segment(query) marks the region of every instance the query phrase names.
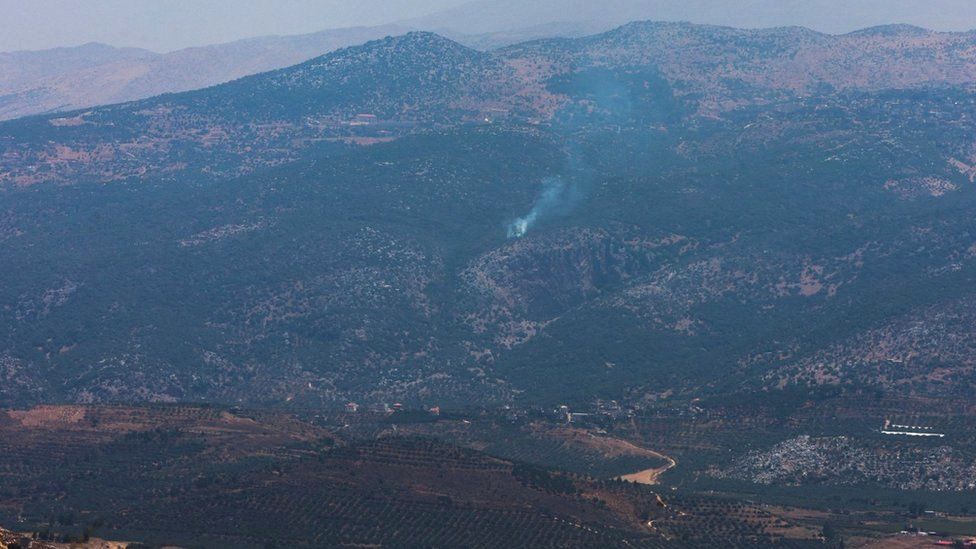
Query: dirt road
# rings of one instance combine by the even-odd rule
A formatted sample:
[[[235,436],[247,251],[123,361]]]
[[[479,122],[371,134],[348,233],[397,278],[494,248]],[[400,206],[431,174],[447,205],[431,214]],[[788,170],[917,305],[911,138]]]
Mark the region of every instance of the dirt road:
[[[658,458],[666,461],[666,464],[660,467],[642,470],[637,472],[619,477],[622,480],[640,483],[640,484],[653,485],[657,484],[660,476],[665,472],[677,466],[677,461],[670,457],[652,450],[641,448],[647,455],[651,455]]]

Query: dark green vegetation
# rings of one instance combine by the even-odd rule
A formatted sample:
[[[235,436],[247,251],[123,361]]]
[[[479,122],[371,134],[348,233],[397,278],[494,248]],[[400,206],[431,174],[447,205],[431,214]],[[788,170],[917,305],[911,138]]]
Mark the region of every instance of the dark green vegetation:
[[[122,398],[138,389],[151,398],[281,401],[295,391],[320,399],[380,390],[377,381],[386,379],[390,389],[436,372],[432,357],[413,357],[425,348],[432,355],[458,355],[451,317],[448,289],[430,289],[442,284],[448,248],[478,237],[510,212],[506,202],[530,202],[530,156],[521,152],[535,144],[515,135],[414,136],[384,147],[392,156],[374,156],[380,149],[353,150],[235,182],[192,187],[182,185],[73,187],[19,195],[17,205],[27,208],[15,216],[36,220],[28,238],[10,241],[11,264],[32,264],[38,245],[53,252],[43,262],[50,270],[8,282],[3,291],[14,301],[39,282],[78,285],[66,299],[89,302],[83,308],[49,306],[42,295],[37,301],[14,303],[3,312],[22,329],[5,333],[12,356],[49,356],[37,365],[65,374],[59,360],[89,365],[77,373],[88,381],[64,379],[65,398],[77,398],[79,391],[95,392],[95,399],[112,398],[99,384],[141,370],[140,388],[129,385]],[[431,172],[406,178],[385,159],[411,163],[418,170],[429,164]],[[474,176],[470,164],[488,155],[493,167]],[[444,207],[453,191],[470,196]],[[464,390],[449,379],[443,391]],[[77,273],[85,281],[61,278],[65,272]],[[21,396],[28,396],[36,387],[26,383]],[[500,197],[494,210],[481,207]],[[207,233],[216,226],[230,234]],[[468,188],[453,188],[460,179]],[[522,184],[504,184],[517,178]]]
[[[833,96],[733,111],[724,120],[678,124],[668,129],[608,129],[600,119],[571,130],[501,125],[416,131],[393,142],[365,147],[335,144],[316,147],[298,161],[227,181],[192,178],[8,189],[2,212],[4,275],[0,313],[4,400],[194,400],[335,403],[350,398],[429,403],[522,398],[547,401],[621,397],[669,389],[735,391],[782,383],[851,383],[951,395],[966,392],[974,380],[967,349],[911,339],[926,352],[909,360],[900,326],[950,314],[969,319],[973,277],[973,185],[945,159],[967,138],[974,100],[963,92],[940,90]],[[561,175],[574,189],[574,202],[541,219],[522,240],[506,239],[506,223],[530,211],[546,176]],[[891,356],[862,357],[872,330],[879,330]],[[926,177],[950,186],[931,197]],[[827,361],[825,375],[809,373]],[[950,373],[929,379],[944,364]]]
[[[918,39],[917,29],[891,29],[833,38],[797,30],[747,31],[680,25],[635,24],[593,38],[534,42],[484,54],[433,35],[417,33],[351,48],[290,68],[203,90],[57,117],[36,117],[0,124],[0,260],[7,268],[0,290],[0,402],[207,401],[338,405],[349,399],[431,405],[479,402],[585,402],[594,397],[634,400],[663,393],[686,396],[825,385],[872,387],[904,393],[959,395],[971,390],[975,376],[969,346],[974,284],[973,95],[966,86],[968,35],[930,34],[926,45],[861,58],[898,37]],[[509,239],[509,222],[532,219],[524,238]],[[835,69],[840,59],[864,64],[858,76]],[[663,48],[678,37],[688,45],[683,51]]]

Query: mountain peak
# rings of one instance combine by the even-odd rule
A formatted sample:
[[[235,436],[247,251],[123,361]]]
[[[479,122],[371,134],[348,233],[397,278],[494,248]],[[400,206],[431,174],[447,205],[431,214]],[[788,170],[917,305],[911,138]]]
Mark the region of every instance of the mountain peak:
[[[406,34],[387,37],[319,56],[304,63],[272,72],[251,76],[196,95],[212,108],[236,110],[240,97],[246,97],[262,116],[318,115],[337,112],[368,112],[388,118],[396,118],[404,113],[407,105],[414,109],[423,104],[425,116],[437,116],[484,80],[473,75],[496,74],[499,69],[491,55],[470,48],[431,32],[411,32]]]
[[[386,48],[400,52],[419,51],[437,52],[450,51],[459,52],[463,51],[476,52],[476,51],[446,37],[430,31],[412,31],[405,34],[395,36],[391,36],[364,44],[361,48],[367,49],[371,48],[376,49]]]
[[[455,43],[455,42],[434,32],[430,31],[415,30],[392,38],[395,40],[410,42],[430,43],[435,42]]]
[[[386,59],[415,60],[420,59],[461,61],[474,59],[484,54],[430,31],[412,31],[405,34],[392,36],[370,41],[361,45],[349,47],[325,54],[309,61],[304,65],[316,67],[362,62],[368,60]]]

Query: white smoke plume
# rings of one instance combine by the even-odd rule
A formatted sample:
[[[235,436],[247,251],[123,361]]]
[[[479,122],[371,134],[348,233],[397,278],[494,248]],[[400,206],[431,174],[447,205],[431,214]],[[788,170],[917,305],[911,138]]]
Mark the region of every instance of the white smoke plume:
[[[543,187],[542,191],[528,214],[509,223],[507,232],[508,238],[520,238],[526,235],[536,222],[546,217],[564,214],[576,203],[578,194],[575,188],[567,183],[560,177],[548,177],[543,182]]]

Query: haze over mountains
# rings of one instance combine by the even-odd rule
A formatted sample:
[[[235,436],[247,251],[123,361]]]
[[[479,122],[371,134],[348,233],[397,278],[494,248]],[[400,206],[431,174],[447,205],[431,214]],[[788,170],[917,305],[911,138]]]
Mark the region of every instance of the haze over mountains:
[[[895,23],[913,25],[942,31],[967,31],[976,28],[976,4],[967,0],[858,0],[853,2],[837,0],[670,0],[609,0],[601,2],[591,2],[584,0],[540,0],[529,2],[513,0],[477,0],[463,5],[409,21],[423,28],[436,29],[445,28],[468,33],[480,33],[540,24],[558,20],[587,21],[610,25],[618,25],[637,20],[687,22],[746,28],[766,28],[786,26],[804,26],[820,32],[840,34],[864,28]]]
[[[259,38],[226,44],[181,50],[165,54],[136,49],[122,49],[100,44],[51,50],[0,53],[0,119],[128,101],[166,93],[202,88],[252,74],[295,64],[328,51],[405,31],[397,26],[371,28],[353,28],[299,36]]]
[[[216,151],[234,152],[237,163],[276,164],[297,150],[327,138],[349,137],[348,120],[357,113],[369,113],[400,124],[481,120],[488,113],[518,120],[549,120],[567,106],[565,96],[554,91],[553,82],[568,75],[621,67],[643,67],[669,82],[677,99],[690,98],[697,113],[721,114],[748,105],[760,105],[816,93],[969,85],[976,76],[976,35],[969,33],[938,33],[912,27],[881,27],[841,36],[822,35],[802,28],[751,30],[669,23],[637,22],[594,37],[529,42],[490,52],[478,51],[433,33],[417,32],[387,38],[326,55],[289,68],[245,78],[215,88],[125,105],[111,106],[66,117],[54,116],[7,124],[3,128],[37,128],[44,141],[0,136],[7,147],[0,182],[22,187],[42,182],[72,182],[124,178],[141,173],[154,157],[187,170],[171,149],[178,142],[189,154],[202,145],[210,149],[206,162],[219,162]],[[113,124],[106,121],[119,115],[140,117],[138,124]],[[246,149],[268,138],[287,146]],[[595,90],[616,96],[623,90]]]
[[[142,99],[162,94],[198,89],[226,82],[245,76],[292,65],[343,47],[361,44],[370,40],[407,32],[411,27],[400,25],[338,29],[304,35],[263,37],[210,46],[185,49],[163,54],[135,48],[120,48],[94,43],[81,46],[48,50],[0,53],[0,120]],[[605,27],[585,24],[548,24],[494,33],[478,34],[451,34],[456,39],[477,49],[489,49],[531,39],[556,36],[580,36]]]
[[[0,51],[47,49],[93,42],[165,52],[261,36],[303,34],[329,29],[397,24],[420,30],[469,33],[499,32],[557,22],[592,22],[615,26],[635,20],[681,21],[748,28],[787,26],[803,26],[826,33],[843,33],[867,27],[891,24],[910,24],[943,31],[965,31],[976,27],[976,16],[972,3],[965,0],[735,0],[609,0],[605,2],[587,2],[580,0],[540,0],[528,2],[501,0],[293,0],[278,3],[265,0],[169,0],[163,3],[152,0],[95,0],[84,4],[63,0],[0,0],[5,26],[0,38]]]
[[[751,0],[739,3],[711,0],[693,0],[689,2],[614,0],[604,4],[574,0],[544,0],[537,2],[491,1],[471,2],[428,15],[396,17],[396,13],[410,14],[409,4],[384,7],[389,24],[346,28],[292,36],[265,36],[159,54],[137,48],[116,48],[96,43],[47,50],[0,53],[0,120],[139,99],[161,94],[202,88],[260,72],[289,66],[342,47],[413,30],[432,30],[470,46],[485,50],[536,38],[575,37],[601,32],[633,20],[683,21],[748,28],[765,28],[800,25],[825,33],[844,33],[893,21],[938,30],[964,31],[976,27],[976,4],[963,0],[935,0],[920,11],[915,0],[870,0],[839,5],[837,0],[789,1]],[[88,14],[83,10],[76,15],[83,20]]]

